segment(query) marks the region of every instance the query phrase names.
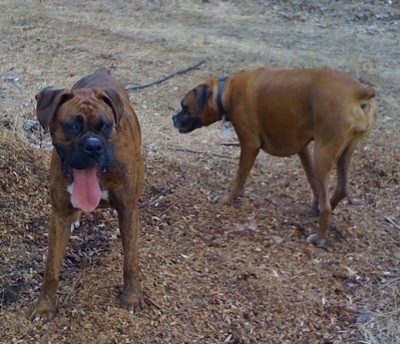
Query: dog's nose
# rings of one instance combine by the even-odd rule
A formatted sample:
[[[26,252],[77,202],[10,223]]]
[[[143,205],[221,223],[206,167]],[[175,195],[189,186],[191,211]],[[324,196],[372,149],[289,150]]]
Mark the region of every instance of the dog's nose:
[[[101,140],[97,138],[87,138],[83,144],[83,148],[84,152],[90,155],[98,155],[102,153],[104,149],[104,146]]]
[[[179,124],[179,119],[178,115],[174,115],[172,118],[173,123],[176,128]]]

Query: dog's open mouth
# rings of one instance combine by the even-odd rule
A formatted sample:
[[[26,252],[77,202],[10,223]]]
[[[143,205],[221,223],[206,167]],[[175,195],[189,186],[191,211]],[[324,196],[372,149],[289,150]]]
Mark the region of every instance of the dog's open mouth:
[[[95,166],[83,169],[72,169],[73,181],[74,181],[72,191],[72,200],[75,205],[85,212],[90,212],[96,209],[99,204],[101,200],[101,191],[99,183],[99,173],[102,172],[99,166],[95,165]]]

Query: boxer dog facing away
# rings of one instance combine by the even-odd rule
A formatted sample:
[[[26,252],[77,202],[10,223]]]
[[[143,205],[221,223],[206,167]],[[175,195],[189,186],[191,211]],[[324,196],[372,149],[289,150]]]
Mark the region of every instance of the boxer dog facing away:
[[[173,117],[174,126],[182,133],[188,133],[201,127],[223,119],[231,122],[237,134],[241,149],[238,169],[231,191],[219,201],[224,204],[230,204],[242,193],[245,182],[260,149],[274,156],[285,157],[297,154],[304,168],[306,176],[313,193],[312,207],[319,215],[318,231],[306,240],[318,246],[324,246],[331,219],[331,212],[348,193],[348,169],[353,152],[358,142],[370,131],[378,116],[374,88],[362,84],[348,75],[341,72],[324,69],[302,69],[284,70],[260,68],[252,71],[243,71],[225,78],[213,78],[199,85],[187,93],[181,102],[181,111]],[[337,171],[337,184],[333,195],[329,200],[328,189],[329,178],[335,164]],[[314,140],[314,150],[310,152],[309,143]]]
[[[141,137],[140,126],[125,89],[104,67],[79,81],[70,89],[44,90],[37,95],[37,117],[44,130],[49,129],[54,147],[52,154],[50,170],[50,198],[52,209],[49,232],[48,253],[41,293],[30,315],[31,320],[40,319],[48,320],[54,317],[56,310],[56,293],[59,281],[59,274],[66,248],[71,232],[79,223],[81,212],[90,212],[99,207],[111,207],[117,210],[124,257],[123,268],[123,290],[121,306],[131,312],[141,309],[145,305],[139,282],[138,249],[138,203],[144,182],[143,178],[144,170],[141,152]]]

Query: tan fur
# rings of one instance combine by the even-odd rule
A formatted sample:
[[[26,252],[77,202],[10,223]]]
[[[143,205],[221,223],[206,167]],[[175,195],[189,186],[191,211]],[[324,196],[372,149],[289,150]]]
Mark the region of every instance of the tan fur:
[[[230,193],[221,199],[221,203],[227,204],[232,203],[243,190],[244,184],[260,149],[274,156],[285,157],[297,154],[300,158],[314,195],[313,208],[320,212],[318,233],[309,237],[309,241],[319,245],[324,245],[331,218],[331,212],[348,193],[348,169],[351,157],[356,145],[371,129],[378,117],[374,89],[362,84],[346,74],[332,70],[316,69],[281,70],[264,68],[260,68],[252,71],[243,71],[227,78],[221,101],[238,136],[241,148],[239,167]],[[221,119],[217,106],[218,79],[212,79],[191,90],[182,101],[182,107],[186,109],[174,117],[175,126],[180,127],[181,121],[191,118],[200,117],[203,125],[208,125]],[[338,177],[336,189],[331,199],[328,198],[328,184],[331,171],[336,163]],[[309,152],[308,145],[314,140],[314,152]],[[206,99],[204,104],[198,102],[205,93]],[[195,109],[203,106],[201,113]]]

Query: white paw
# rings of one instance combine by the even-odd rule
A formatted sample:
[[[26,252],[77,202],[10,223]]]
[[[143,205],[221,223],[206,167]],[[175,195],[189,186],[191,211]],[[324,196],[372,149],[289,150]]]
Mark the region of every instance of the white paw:
[[[319,247],[325,246],[326,244],[326,239],[324,239],[317,241],[316,238],[316,234],[314,233],[307,237],[306,241],[315,245]]]
[[[71,224],[71,227],[70,230],[72,234],[74,230],[79,228],[80,226],[80,221],[78,221],[80,220],[76,221]]]

